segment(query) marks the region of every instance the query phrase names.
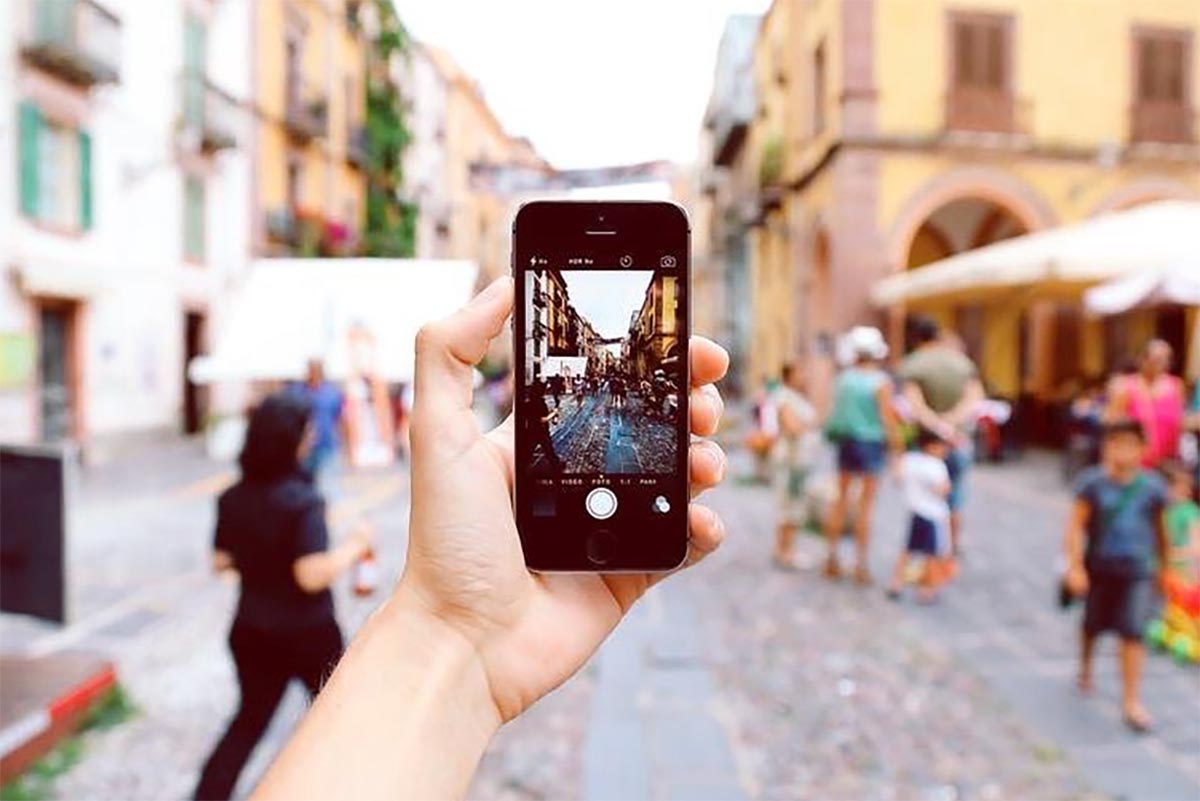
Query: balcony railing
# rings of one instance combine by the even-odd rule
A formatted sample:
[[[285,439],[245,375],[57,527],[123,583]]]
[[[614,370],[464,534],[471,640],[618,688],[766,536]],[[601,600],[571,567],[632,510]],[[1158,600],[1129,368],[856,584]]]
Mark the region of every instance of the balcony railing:
[[[1021,119],[1021,106],[1016,97],[1009,91],[981,87],[966,86],[951,88],[946,94],[945,115],[945,128],[950,131],[1015,134],[1026,132]]]
[[[288,88],[285,115],[285,124],[290,134],[299,141],[306,142],[316,138],[326,136],[328,131],[328,103],[325,95],[307,83],[293,79]]]
[[[184,129],[198,137],[200,149],[208,153],[237,146],[236,134],[239,110],[238,101],[208,81],[204,75],[194,72],[185,72],[180,78],[180,94],[182,105],[182,121]]]
[[[1180,103],[1156,101],[1140,101],[1132,107],[1130,115],[1130,139],[1136,143],[1146,143],[1191,144],[1196,142],[1196,115],[1194,109]]]
[[[21,7],[24,15],[21,53],[27,61],[77,86],[87,87],[119,81],[121,22],[117,16],[92,0],[24,0]]]
[[[366,165],[368,153],[366,127],[351,121],[347,126],[346,151],[346,159],[348,163],[361,167]]]

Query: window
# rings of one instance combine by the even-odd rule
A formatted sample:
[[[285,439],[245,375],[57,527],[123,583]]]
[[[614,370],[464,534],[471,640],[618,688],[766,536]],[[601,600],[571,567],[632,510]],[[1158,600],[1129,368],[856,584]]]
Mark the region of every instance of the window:
[[[954,21],[953,60],[953,83],[957,87],[1004,91],[1009,91],[1008,69],[1009,49],[1007,26],[1002,18],[992,17],[970,17]]]
[[[1139,102],[1161,102],[1182,104],[1184,100],[1184,42],[1182,38],[1148,35],[1142,34],[1136,42],[1138,71],[1137,98]]]
[[[948,90],[946,100],[946,128],[956,130],[1015,133],[1017,129],[1013,79],[1013,21],[1011,16],[955,12],[950,15],[948,34]]]
[[[205,257],[205,205],[206,193],[204,181],[201,177],[188,174],[184,180],[183,244],[185,259],[201,262]]]
[[[289,159],[286,168],[286,200],[289,212],[295,213],[301,202],[302,167],[299,159]]]
[[[19,113],[19,194],[22,214],[29,219],[67,230],[88,230],[92,224],[91,139],[87,133],[45,117],[34,104],[23,103]]]
[[[1187,143],[1194,140],[1192,111],[1190,107],[1189,67],[1191,56],[1191,37],[1189,32],[1160,29],[1137,29],[1133,41],[1133,101],[1131,138],[1137,141],[1149,141]]]
[[[186,13],[184,20],[184,116],[188,123],[197,126],[204,124],[205,104],[206,53],[207,30],[203,21],[192,13]]]
[[[817,136],[823,132],[825,124],[826,98],[826,66],[825,43],[823,42],[815,49],[813,57],[812,124],[813,135]]]

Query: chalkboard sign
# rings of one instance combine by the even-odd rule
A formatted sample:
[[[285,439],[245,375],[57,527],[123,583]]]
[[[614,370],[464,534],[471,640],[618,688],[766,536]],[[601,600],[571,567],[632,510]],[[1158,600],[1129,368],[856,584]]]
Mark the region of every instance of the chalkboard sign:
[[[63,624],[66,616],[65,558],[67,482],[65,453],[62,447],[32,447],[0,445],[0,611],[28,615]]]

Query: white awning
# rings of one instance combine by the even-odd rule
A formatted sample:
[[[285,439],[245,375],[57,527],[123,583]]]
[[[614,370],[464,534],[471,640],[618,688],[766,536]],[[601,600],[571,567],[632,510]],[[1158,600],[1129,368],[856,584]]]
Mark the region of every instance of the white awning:
[[[1192,305],[1200,306],[1200,260],[1185,264],[1179,263],[1158,271],[1147,270],[1091,288],[1084,295],[1084,307],[1088,313],[1101,316],[1119,314],[1135,309],[1167,304]]]
[[[999,290],[1019,288],[1072,289],[1076,291],[1096,283],[1147,271],[1155,273],[1178,264],[1200,264],[1200,201],[1161,201],[1046,231],[1034,233],[959,254],[916,269],[893,275],[877,283],[871,291],[871,302],[882,307],[952,296],[971,296],[982,299]]]
[[[193,360],[189,366],[189,377],[200,383],[243,380],[285,380],[301,378],[308,358],[323,357],[330,377],[344,377],[350,367],[351,330],[366,329],[373,339],[377,373],[389,381],[406,381],[412,378],[414,344],[417,331],[424,323],[447,315],[468,301],[476,282],[477,266],[470,261],[378,259],[264,259],[253,262],[227,316],[222,319],[214,353]]]

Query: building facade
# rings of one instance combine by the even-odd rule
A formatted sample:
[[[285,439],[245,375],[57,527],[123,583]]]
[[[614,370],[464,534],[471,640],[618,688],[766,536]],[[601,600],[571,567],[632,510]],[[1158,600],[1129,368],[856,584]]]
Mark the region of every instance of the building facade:
[[[240,6],[252,16],[253,42],[251,47],[256,124],[253,146],[255,163],[253,250],[258,255],[349,255],[357,250],[365,214],[366,182],[366,35],[360,17],[362,4],[353,0],[258,0]]]
[[[221,317],[226,289],[244,265],[248,242],[250,164],[243,107],[251,93],[245,56],[250,50],[249,19],[242,4],[183,0],[153,3],[116,0],[16,0],[4,9],[12,23],[0,35],[0,151],[13,167],[0,187],[0,437],[7,442],[76,441],[88,457],[101,458],[109,445],[134,432],[197,431],[214,408],[234,402],[193,385],[185,376],[188,359],[203,352]]]
[[[679,297],[677,276],[663,275],[649,283],[641,306],[633,316],[628,335],[628,353],[625,368],[638,379],[650,380],[663,365],[678,358],[677,318]]]
[[[406,57],[397,57],[392,66],[393,80],[401,87],[409,107],[408,121],[412,138],[404,156],[404,195],[417,206],[415,241],[415,256],[419,258],[450,258],[454,252],[451,229],[453,202],[450,190],[447,121],[448,85],[445,76],[435,63],[428,47],[415,41]]]
[[[1123,335],[1105,334],[1100,323],[1082,319],[1077,298],[1021,297],[965,306],[948,299],[917,308],[872,309],[867,296],[874,281],[966,249],[1155,199],[1200,197],[1200,155],[1196,143],[1200,61],[1194,56],[1199,19],[1190,0],[1113,0],[1080,9],[1076,3],[991,0],[977,2],[852,0],[775,0],[759,27],[755,56],[759,112],[742,136],[715,139],[711,173],[729,172],[731,148],[753,165],[745,172],[758,180],[740,196],[757,209],[746,229],[753,243],[755,378],[777,371],[782,353],[806,360],[818,399],[827,387],[832,338],[855,323],[883,325],[898,353],[905,346],[905,320],[913,311],[934,315],[957,330],[982,366],[989,392],[1012,399],[1048,400],[1064,383],[1109,367],[1155,328],[1175,323],[1143,319]]]
[[[754,305],[751,294],[752,225],[758,210],[750,202],[754,182],[752,172],[754,166],[744,142],[758,109],[754,54],[761,18],[755,15],[734,15],[727,22],[719,44],[711,92],[700,137],[696,203],[692,208],[695,248],[692,302],[698,331],[706,331],[724,345],[730,353],[730,367],[725,387],[736,395],[748,391],[756,369],[751,364],[753,359]]]

